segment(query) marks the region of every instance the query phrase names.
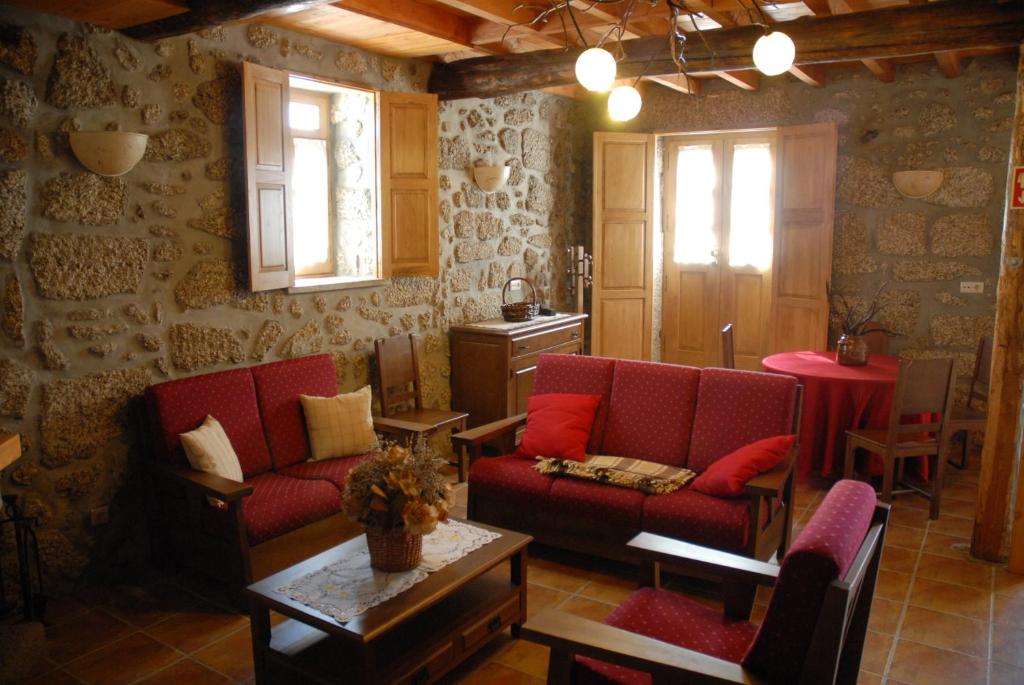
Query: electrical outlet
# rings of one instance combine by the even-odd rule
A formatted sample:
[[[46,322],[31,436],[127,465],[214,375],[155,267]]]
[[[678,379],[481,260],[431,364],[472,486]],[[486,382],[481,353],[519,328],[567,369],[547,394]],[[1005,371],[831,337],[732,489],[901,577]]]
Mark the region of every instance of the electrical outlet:
[[[93,527],[104,525],[109,523],[109,506],[94,507],[90,512],[90,523]]]
[[[984,282],[962,281],[960,284],[960,292],[968,294],[980,294],[984,292]]]

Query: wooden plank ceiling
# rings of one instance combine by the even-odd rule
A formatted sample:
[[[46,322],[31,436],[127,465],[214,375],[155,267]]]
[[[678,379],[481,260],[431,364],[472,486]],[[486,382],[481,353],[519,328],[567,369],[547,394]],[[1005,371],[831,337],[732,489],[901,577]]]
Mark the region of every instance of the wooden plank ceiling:
[[[8,3],[113,28],[144,39],[195,30],[211,23],[241,21],[271,24],[391,56],[426,59],[446,63],[476,57],[524,53],[594,44],[620,21],[630,2],[598,5],[587,0],[572,0],[584,40],[573,30],[567,31],[557,14],[542,23],[530,24],[545,3],[516,0],[269,0],[0,0]],[[857,13],[897,6],[924,4],[928,0],[757,0],[769,23],[782,23],[802,18]],[[698,30],[733,29],[761,21],[750,0],[686,0],[695,16],[681,18],[679,26],[699,42]],[[963,58],[996,51],[985,48],[937,52],[931,57],[921,55],[856,61],[882,81],[892,81],[895,63],[933,58],[949,79],[959,75]],[[686,93],[698,94],[704,80],[720,78],[743,90],[757,90],[761,79],[754,69],[702,73],[691,79],[672,74],[651,74],[644,79]],[[664,1],[635,0],[622,40],[668,35],[670,19]],[[812,87],[820,87],[832,63],[795,65],[790,74]],[[570,95],[583,94],[578,86],[560,86],[557,92]]]

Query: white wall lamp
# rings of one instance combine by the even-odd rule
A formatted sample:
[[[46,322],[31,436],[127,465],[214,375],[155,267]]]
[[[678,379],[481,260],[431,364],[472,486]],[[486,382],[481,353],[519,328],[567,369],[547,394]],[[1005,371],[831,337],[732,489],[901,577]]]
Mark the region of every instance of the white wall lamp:
[[[893,173],[893,183],[900,194],[911,199],[920,199],[930,196],[938,190],[943,180],[943,172],[938,170],[906,170]]]
[[[504,165],[481,165],[473,167],[473,177],[478,187],[486,193],[493,193],[503,187],[510,177],[511,171],[511,167]]]
[[[139,133],[116,131],[73,131],[69,133],[70,145],[76,157],[88,170],[103,176],[120,176],[132,170],[145,154],[149,135]]]

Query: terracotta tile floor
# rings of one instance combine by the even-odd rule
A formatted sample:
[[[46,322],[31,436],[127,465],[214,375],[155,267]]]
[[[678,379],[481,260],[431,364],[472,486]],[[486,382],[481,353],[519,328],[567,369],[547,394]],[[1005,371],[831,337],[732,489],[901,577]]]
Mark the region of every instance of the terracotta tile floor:
[[[999,567],[970,560],[966,553],[977,488],[977,473],[951,469],[943,514],[939,521],[928,521],[924,501],[909,494],[896,498],[862,664],[862,683],[916,684],[951,683],[958,685],[1024,683],[1024,576],[1014,576]],[[146,684],[244,683],[252,680],[251,648],[247,618],[229,609],[218,593],[188,578],[159,578],[143,586],[97,588],[50,603],[47,656],[31,683]],[[529,600],[531,614],[550,606],[599,621],[635,587],[631,568],[548,549],[531,550]],[[534,684],[543,682],[547,664],[547,649],[504,634],[447,678],[446,683]],[[824,493],[824,483],[799,482],[795,509],[797,530],[816,510]],[[710,589],[673,579],[668,586],[698,596],[705,603],[716,605]],[[760,591],[753,619],[761,618],[770,594]]]

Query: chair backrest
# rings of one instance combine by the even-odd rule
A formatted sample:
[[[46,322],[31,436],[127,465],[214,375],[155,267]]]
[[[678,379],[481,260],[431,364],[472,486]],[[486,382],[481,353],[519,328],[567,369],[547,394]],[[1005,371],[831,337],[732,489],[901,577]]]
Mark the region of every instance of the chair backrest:
[[[955,384],[955,361],[951,358],[901,360],[888,424],[888,443],[894,445],[900,433],[940,432],[946,423],[953,403]],[[924,420],[903,422],[904,417],[924,415]],[[935,414],[941,415],[938,421],[934,419]]]
[[[864,328],[867,332],[863,334],[867,349],[869,354],[884,355],[888,355],[889,351],[890,339],[888,334],[884,331],[884,327],[881,323],[874,321],[870,321],[865,324]]]
[[[722,354],[722,368],[735,369],[734,339],[734,327],[733,323],[729,323],[721,330]]]
[[[966,405],[971,406],[973,400],[987,401],[992,362],[992,339],[988,336],[984,336],[979,339],[971,383]]]
[[[743,665],[772,682],[801,683],[856,683],[889,506],[879,503],[871,486],[857,481],[843,480],[836,483],[783,558],[770,603],[760,627],[743,660]]]
[[[384,417],[390,416],[401,408],[413,404],[417,410],[422,408],[422,401],[420,389],[416,337],[414,333],[375,340],[377,378],[381,402],[381,412]]]

